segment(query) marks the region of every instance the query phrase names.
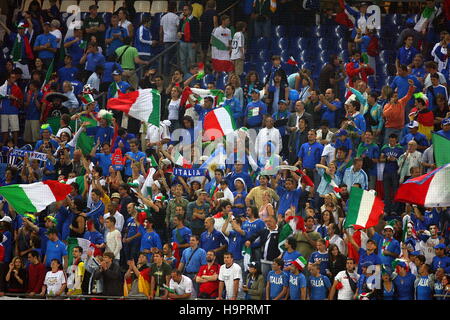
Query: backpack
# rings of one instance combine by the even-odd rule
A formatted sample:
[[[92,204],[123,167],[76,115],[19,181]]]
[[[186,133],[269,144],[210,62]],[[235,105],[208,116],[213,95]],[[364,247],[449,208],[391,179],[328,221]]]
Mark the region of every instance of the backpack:
[[[379,55],[379,50],[378,39],[376,36],[372,36],[371,35],[370,40],[367,50],[367,54],[370,56],[374,57]]]

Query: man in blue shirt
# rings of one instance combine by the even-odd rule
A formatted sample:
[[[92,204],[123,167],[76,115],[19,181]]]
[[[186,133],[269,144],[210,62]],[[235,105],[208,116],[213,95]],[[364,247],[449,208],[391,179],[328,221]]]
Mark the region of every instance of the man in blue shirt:
[[[310,300],[326,300],[328,296],[328,291],[331,287],[331,283],[328,277],[320,274],[320,265],[312,264],[309,268],[311,275],[308,280],[309,296]]]
[[[283,158],[287,158],[289,153],[289,135],[287,131],[287,125],[289,117],[292,114],[288,110],[287,102],[281,98],[278,102],[278,112],[273,113],[272,117],[275,122],[274,127],[278,129],[282,138],[282,148],[281,155]]]
[[[107,45],[106,56],[110,56],[114,53],[116,49],[124,45],[123,39],[127,36],[127,30],[124,28],[118,25],[119,21],[119,20],[118,16],[114,14],[111,18],[111,26],[106,30],[105,37],[105,44]]]
[[[206,252],[210,251],[214,251],[219,260],[220,260],[221,255],[227,247],[227,242],[223,234],[219,231],[214,228],[215,221],[213,217],[209,217],[205,219],[205,227],[206,231],[201,234],[200,241],[200,247]]]
[[[435,110],[437,106],[437,99],[436,99],[438,95],[442,95],[443,96],[445,101],[448,101],[448,92],[446,86],[439,83],[439,76],[437,73],[430,75],[431,85],[426,90],[426,94],[429,101],[429,106],[427,107],[431,110]]]
[[[241,228],[242,226],[242,220],[239,218],[235,218],[233,215],[229,214],[225,223],[223,224],[222,229],[223,234],[228,238],[228,246],[227,251],[233,254],[234,263],[240,266],[243,271],[244,269],[244,264],[242,252],[243,245],[246,240],[246,235],[245,231]],[[227,231],[229,223],[233,230]]]
[[[352,166],[346,169],[342,181],[345,184],[350,188],[352,186],[356,183],[359,183],[361,186],[361,188],[367,190],[368,188],[368,178],[366,172],[362,169],[363,163],[363,159],[361,158],[355,158]]]
[[[417,78],[409,73],[407,66],[400,64],[397,69],[398,70],[398,74],[394,79],[390,85],[393,90],[397,89],[398,99],[400,99],[406,96],[408,92],[410,86],[408,80],[410,79],[414,81],[414,86],[416,87],[415,92],[419,92],[422,91],[422,85]],[[406,112],[406,114],[409,114],[410,109],[413,107],[415,98],[413,96],[408,102]]]
[[[68,257],[67,248],[65,244],[59,239],[58,234],[56,228],[52,228],[47,231],[48,238],[46,252],[43,262],[46,267],[50,268],[51,263],[52,259],[57,259],[60,261],[64,261],[64,270],[67,270],[68,262]]]
[[[264,115],[268,114],[267,113],[267,106],[260,99],[260,94],[258,89],[252,89],[250,93],[251,94],[252,102],[248,103],[244,113],[244,117],[245,119],[244,124],[249,128],[261,128]]]
[[[178,245],[180,256],[184,252],[185,248],[189,247],[190,237],[192,236],[192,232],[190,228],[186,227],[184,224],[184,216],[180,214],[178,214],[173,218],[173,222],[175,226],[175,227],[172,231],[172,242],[177,243]]]
[[[320,269],[320,274],[325,275],[327,274],[329,255],[328,257],[328,252],[326,249],[326,241],[323,239],[318,239],[317,242],[316,246],[318,251],[313,252],[310,257],[308,261],[309,265],[316,264],[314,265],[319,265]]]
[[[135,203],[132,202],[127,205],[127,210],[129,217],[125,222],[123,230],[124,237],[123,238],[124,255],[127,261],[131,259],[137,261],[139,254],[141,239],[142,234],[139,231],[137,219],[138,212],[137,212]]]
[[[302,196],[303,192],[302,188],[297,188],[298,182],[292,178],[288,178],[285,182],[285,186],[278,185],[276,188],[277,193],[280,195],[279,205],[277,213],[283,217],[289,208],[294,207],[297,213],[298,210],[300,197]],[[279,176],[277,176],[277,181],[278,183]]]
[[[118,97],[118,93],[119,91],[122,93],[126,93],[127,91],[131,86],[128,82],[124,81],[122,81],[122,71],[121,71],[117,69],[112,72],[113,77],[113,81],[108,88],[108,99],[116,97]]]
[[[213,97],[209,96],[206,96],[203,101],[204,101],[204,105],[202,106],[199,104],[195,104],[194,106],[194,110],[198,113],[199,117],[199,122],[203,123],[205,117],[207,113],[213,110],[213,105],[214,101]]]
[[[64,57],[64,67],[62,67],[57,71],[58,77],[59,86],[62,88],[63,82],[67,81],[71,82],[76,80],[76,74],[78,73],[78,69],[76,67],[72,66],[72,58],[69,54]]]
[[[396,294],[397,300],[414,300],[414,285],[416,278],[410,271],[406,261],[398,259],[395,263],[395,268],[396,274],[394,278],[393,277],[393,282]]]
[[[57,40],[55,36],[50,33],[50,22],[45,22],[43,29],[43,34],[38,35],[36,38],[33,49],[34,51],[38,52],[38,56],[43,62],[47,69],[49,67],[57,51]]]
[[[289,285],[289,280],[285,273],[281,270],[284,264],[283,260],[279,258],[275,258],[272,263],[272,269],[267,275],[266,282],[267,280],[266,289],[266,300],[280,300],[284,299],[287,292],[287,289]]]
[[[106,61],[104,55],[98,52],[98,47],[96,43],[90,43],[87,45],[87,49],[83,55],[80,60],[80,65],[85,65],[84,69],[90,73],[92,73],[96,71],[97,66],[103,66]]]
[[[436,255],[433,257],[432,264],[432,269],[434,273],[439,268],[440,268],[444,269],[445,273],[450,273],[450,257],[446,256],[445,253],[445,248],[446,248],[445,244],[441,243],[434,247]]]
[[[97,141],[97,144],[92,148],[91,153],[92,161],[102,168],[102,172],[105,177],[109,176],[110,174],[109,169],[112,163],[112,156],[110,146],[108,142],[104,142],[102,145],[102,152],[100,153],[96,153],[97,150],[99,146],[99,141]]]
[[[423,64],[423,58],[421,54],[416,54],[414,58],[413,57],[413,62],[411,70],[411,75],[415,76],[421,83],[423,83],[426,75],[427,73]]]
[[[66,39],[64,43],[64,47],[68,55],[69,55],[73,58],[72,62],[75,67],[78,67],[80,63],[80,60],[84,53],[84,49],[85,49],[87,43],[83,39],[83,32],[81,27],[75,27],[73,37],[70,37]]]
[[[353,151],[353,144],[350,138],[348,138],[348,134],[347,130],[343,129],[341,129],[336,132],[335,137],[336,135],[335,149],[337,150],[342,147],[345,147],[347,151],[347,156],[346,154],[345,160],[349,161],[351,159]]]
[[[91,195],[92,201],[89,207],[90,211],[86,213],[86,218],[93,220],[96,229],[100,231],[100,224],[99,220],[100,216],[103,216],[105,212],[105,206],[101,199],[100,199],[102,194],[100,190],[96,189],[92,189]]]
[[[401,140],[400,145],[404,147],[404,149],[407,145],[409,141],[414,140],[417,142],[417,149],[422,152],[426,149],[428,148],[429,144],[427,139],[425,135],[419,132],[418,131],[419,127],[419,123],[416,121],[411,121],[407,126],[409,130],[409,133],[404,136]]]
[[[233,115],[234,120],[237,128],[240,128],[242,123],[243,110],[238,99],[234,97],[234,95],[235,89],[233,85],[229,84],[225,86],[225,100],[223,104],[223,106],[229,106]]]
[[[291,262],[290,268],[290,272],[288,276],[289,278],[289,285],[288,289],[287,296],[290,300],[306,300],[306,290],[307,282],[305,277],[302,272],[307,262],[302,256]]]
[[[370,262],[373,265],[381,265],[381,261],[378,254],[375,253],[377,248],[377,244],[374,240],[370,239],[368,240],[366,245],[366,249],[361,248],[355,241],[352,236],[351,236],[346,232],[348,231],[344,231],[346,234],[346,239],[350,239],[349,240],[355,250],[358,252],[359,256],[359,262],[357,272],[358,274],[362,274],[362,264],[366,262]]]
[[[23,136],[25,143],[30,143],[34,144],[39,138],[39,122],[41,113],[40,110],[42,95],[40,91],[40,85],[39,81],[33,80],[30,83],[28,92],[26,93],[24,101],[24,106],[26,110],[25,127]]]
[[[141,240],[140,252],[146,253],[148,261],[152,261],[151,260],[153,253],[157,250],[162,250],[162,245],[161,240],[159,234],[155,232],[153,228],[154,224],[154,220],[150,218],[146,218],[144,222],[144,226],[145,230],[142,235]]]
[[[414,285],[415,289],[415,300],[433,300],[434,282],[433,276],[430,277],[430,267],[426,264],[422,264],[418,270],[419,274],[415,281]]]
[[[146,154],[138,149],[138,139],[134,139],[129,142],[130,144],[130,149],[131,151],[126,153],[125,156],[126,160],[125,165],[125,171],[124,173],[126,177],[128,177],[132,176],[132,172],[131,165],[133,161],[139,162],[141,158],[144,158],[144,165],[146,161]]]
[[[450,139],[450,118],[446,118],[442,120],[442,125],[441,123],[442,129],[443,130],[439,130],[437,133],[447,138],[448,139]]]
[[[206,257],[206,251],[199,247],[199,237],[196,235],[192,235],[190,238],[190,244],[189,248],[185,249],[182,255],[181,260],[178,266],[178,270],[182,272],[191,279],[194,279],[198,272],[201,266],[207,264]]]
[[[400,246],[399,242],[395,239],[393,237],[394,232],[394,228],[390,225],[385,225],[383,232],[384,236],[382,236],[376,232],[375,233],[374,227],[368,228],[368,234],[369,238],[373,239],[377,244],[378,250],[378,256],[379,254],[381,264],[388,270],[392,270],[392,263],[395,259],[399,257],[400,253]]]
[[[238,178],[239,178],[243,179],[248,190],[252,189],[254,184],[249,174],[248,173],[243,171],[243,164],[237,163],[233,166],[233,171],[226,175],[225,179],[227,180],[230,191],[234,192],[236,189],[234,183],[234,181]]]
[[[102,144],[106,142],[110,145],[114,134],[114,130],[112,126],[110,126],[107,119],[102,118],[98,120],[100,121],[98,126],[90,127],[86,128],[86,134],[90,136],[94,136],[94,139],[97,143],[99,140],[100,144]]]
[[[420,53],[413,45],[414,40],[413,36],[408,36],[404,41],[404,46],[399,49],[396,60],[396,66],[403,65],[409,66],[413,63],[413,58],[419,53]]]
[[[318,180],[318,176],[316,170],[316,164],[320,163],[323,150],[323,145],[316,141],[316,131],[312,129],[308,131],[307,142],[302,145],[297,155],[299,159],[298,160],[296,165],[301,163],[302,168],[305,169],[307,174],[314,182]],[[317,176],[317,179],[314,177]]]
[[[319,96],[320,102],[323,104],[315,108],[321,108],[319,109],[322,113],[321,120],[327,120],[330,128],[337,128],[336,115],[338,110],[342,108],[342,102],[338,101],[340,100],[336,98],[333,89],[329,88],[325,91],[325,95],[320,94]]]

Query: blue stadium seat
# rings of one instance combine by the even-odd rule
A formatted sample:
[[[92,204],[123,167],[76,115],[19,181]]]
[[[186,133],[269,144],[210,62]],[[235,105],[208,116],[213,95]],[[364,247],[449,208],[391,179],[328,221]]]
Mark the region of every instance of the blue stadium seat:
[[[296,44],[296,48],[300,50],[305,50],[309,48],[310,47],[310,43],[309,39],[305,38],[303,38],[299,37]]]
[[[107,13],[101,13],[104,23],[105,21],[105,26],[109,26],[110,24],[111,19],[112,15],[112,13],[105,12]]]
[[[275,25],[274,33],[276,37],[280,38],[282,37],[286,37],[288,35],[288,31],[286,26],[282,25],[277,25],[276,27]]]
[[[302,35],[303,27],[299,25],[293,24],[288,26],[288,36],[291,37],[298,37]]]
[[[257,50],[268,49],[269,49],[269,39],[268,39],[264,37],[261,37],[256,40],[256,46]]]
[[[208,83],[213,82],[217,81],[216,80],[213,74],[206,74],[204,78],[202,80],[202,85],[205,89],[206,88]]]
[[[395,52],[390,50],[382,50],[380,53],[380,60],[383,64],[394,63],[395,61]]]
[[[280,55],[282,62],[287,62],[289,60],[290,56],[290,52],[287,50],[282,50],[279,55]]]
[[[348,31],[348,28],[342,25],[337,25],[339,26],[334,27],[334,33],[337,37],[342,38],[345,36]]]
[[[246,61],[245,63],[244,61],[244,72],[247,73],[250,71],[257,69],[255,68],[255,64],[251,62]]]
[[[269,50],[265,49],[263,49],[259,51],[260,52],[256,54],[256,61],[263,62],[268,61],[270,58],[270,54]]]
[[[222,72],[222,73],[218,75],[216,83],[216,88],[219,89],[224,90],[226,85],[228,81],[228,74],[226,72]]]
[[[385,80],[383,85],[390,85],[394,79],[396,77],[394,76],[388,76]]]
[[[369,77],[368,75],[368,86],[372,89],[376,88],[376,77],[374,75],[370,75]]]

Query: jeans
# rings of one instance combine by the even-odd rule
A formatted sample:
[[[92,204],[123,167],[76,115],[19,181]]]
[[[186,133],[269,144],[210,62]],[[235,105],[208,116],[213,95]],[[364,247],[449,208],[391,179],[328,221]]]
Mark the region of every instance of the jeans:
[[[271,35],[271,22],[268,18],[267,20],[263,21],[260,22],[255,20],[254,25],[254,37],[257,38],[264,37],[270,39]]]
[[[389,214],[393,211],[396,211],[398,208],[398,204],[394,203],[393,202],[394,196],[399,186],[399,177],[397,172],[392,172],[390,173],[384,173],[383,176],[384,194],[385,208],[385,212]]]
[[[180,65],[182,70],[185,74],[188,73],[190,65],[191,65],[195,62],[196,48],[192,46],[195,43],[190,42],[186,42],[180,41],[179,53]]]
[[[163,60],[163,74],[170,74],[171,68],[171,64],[175,62],[173,61],[176,55],[176,47],[174,47],[165,54],[164,53]],[[174,44],[176,42],[168,42],[164,43],[164,50],[165,50]]]

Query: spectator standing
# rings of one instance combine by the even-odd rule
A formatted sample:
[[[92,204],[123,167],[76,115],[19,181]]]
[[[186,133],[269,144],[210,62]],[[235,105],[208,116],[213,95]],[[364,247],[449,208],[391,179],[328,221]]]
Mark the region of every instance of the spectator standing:
[[[230,59],[231,44],[232,38],[231,31],[228,27],[230,24],[230,17],[224,14],[221,18],[221,25],[214,29],[211,36],[211,46],[212,68],[217,74],[221,72],[230,72],[234,70],[234,67]]]
[[[160,23],[160,41],[162,41],[164,45],[164,49],[168,49],[170,47],[176,42],[178,41],[177,36],[177,32],[180,21],[179,17],[175,14],[176,10],[176,3],[170,1],[168,4],[168,12],[164,14],[161,18]],[[170,74],[172,61],[176,54],[176,48],[173,48],[164,55],[163,60],[163,74]]]
[[[119,264],[115,262],[115,255],[111,252],[104,252],[102,261],[100,264],[100,268],[94,272],[94,280],[102,280],[103,288],[102,295],[107,296],[123,296],[123,279],[121,275]]]
[[[192,5],[183,5],[183,12],[180,23],[178,31],[178,37],[180,40],[179,55],[180,59],[179,63],[181,66],[184,73],[188,73],[188,67],[194,63],[196,59],[195,55],[196,55],[197,44],[199,41],[199,20],[192,15]]]
[[[201,266],[195,280],[199,285],[198,298],[204,299],[218,298],[219,281],[218,279],[220,270],[220,266],[215,260],[216,257],[214,251],[211,250],[207,252],[206,257],[207,264]]]
[[[330,290],[329,296],[329,300],[334,300],[334,295],[338,289],[337,298],[339,300],[354,300],[355,296],[357,283],[359,276],[355,271],[354,260],[351,258],[347,258],[346,266],[346,270],[338,273],[335,278],[333,285]]]
[[[33,296],[40,293],[43,285],[46,274],[46,267],[41,263],[40,259],[39,254],[36,250],[33,250],[28,253],[28,260],[29,262],[27,278],[27,293]]]
[[[224,264],[220,267],[218,279],[219,280],[218,297],[219,300],[223,299],[223,297],[228,300],[237,300],[240,296],[242,292],[242,284],[243,280],[241,267],[233,261],[233,255],[229,252],[224,253]],[[225,292],[223,291],[225,288]]]
[[[139,54],[137,49],[131,45],[132,38],[126,37],[124,40],[124,45],[116,49],[115,52],[118,57],[118,60],[123,70],[123,74],[124,80],[130,83],[133,88],[138,88],[138,78],[136,72],[136,64],[144,65],[148,65],[150,63],[147,61],[145,61],[139,58]]]
[[[231,54],[230,58],[234,66],[234,71],[237,76],[239,76],[243,73],[245,54],[245,39],[244,32],[246,32],[246,23],[242,21],[238,21],[236,25],[236,32],[233,36],[231,48],[232,48]]]
[[[104,34],[105,30],[105,24],[103,19],[98,13],[98,6],[94,4],[89,7],[89,15],[85,18],[83,22],[84,36],[84,41],[89,41],[93,35],[99,41],[99,45],[103,45]]]
[[[44,22],[43,33],[37,36],[35,41],[33,50],[38,53],[38,57],[41,59],[47,69],[49,67],[53,60],[57,51],[58,46],[56,37],[50,33],[50,22]]]

